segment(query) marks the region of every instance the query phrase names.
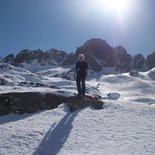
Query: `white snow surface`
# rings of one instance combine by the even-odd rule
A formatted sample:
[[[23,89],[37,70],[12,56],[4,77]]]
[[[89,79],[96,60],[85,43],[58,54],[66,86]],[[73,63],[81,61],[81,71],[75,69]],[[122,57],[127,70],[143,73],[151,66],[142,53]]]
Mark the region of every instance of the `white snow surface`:
[[[50,66],[49,63],[45,61],[44,61],[41,63],[37,62],[36,58],[35,60],[33,60],[30,64],[28,63],[21,63],[23,67],[24,68],[32,72],[35,72],[46,69],[50,69],[51,68],[51,64]],[[56,60],[52,60],[51,62],[53,65],[54,66],[58,66],[58,64],[54,61]]]
[[[0,155],[77,155],[86,155],[84,154],[93,155],[155,155],[155,68],[150,71],[142,73],[139,73],[139,77],[133,77],[128,74],[112,75],[106,75],[98,76],[97,74],[93,76],[94,78],[86,81],[87,87],[90,93],[97,93],[102,96],[103,103],[105,103],[102,110],[95,110],[91,107],[84,108],[70,113],[65,102],[57,108],[52,110],[46,110],[31,114],[25,114],[21,115],[15,114],[11,114],[3,116],[0,116]],[[43,78],[39,78],[39,76],[35,75],[36,79],[48,85],[54,85],[59,87],[66,93],[63,95],[72,95],[76,90],[76,86],[75,81],[71,81],[60,78],[49,77]],[[35,87],[9,86],[0,86],[0,93],[28,91],[38,91],[43,93],[47,92],[58,93],[57,89],[53,89],[44,87],[34,88]],[[24,76],[16,72],[15,76]],[[4,70],[0,75],[2,78],[4,75]],[[35,81],[34,78],[31,80]]]

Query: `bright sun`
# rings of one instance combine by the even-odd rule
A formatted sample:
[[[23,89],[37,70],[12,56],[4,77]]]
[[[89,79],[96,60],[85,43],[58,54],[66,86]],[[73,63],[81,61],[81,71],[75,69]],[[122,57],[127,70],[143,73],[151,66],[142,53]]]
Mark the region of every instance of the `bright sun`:
[[[103,5],[108,9],[112,11],[113,10],[114,11],[121,12],[126,10],[128,6],[127,2],[128,4],[128,0],[102,0],[102,4],[103,2],[102,6]]]
[[[129,2],[132,0],[96,0],[96,1],[98,4],[98,9],[105,11],[106,9],[106,11],[111,13],[117,16],[123,16],[129,12],[130,10],[131,3]]]

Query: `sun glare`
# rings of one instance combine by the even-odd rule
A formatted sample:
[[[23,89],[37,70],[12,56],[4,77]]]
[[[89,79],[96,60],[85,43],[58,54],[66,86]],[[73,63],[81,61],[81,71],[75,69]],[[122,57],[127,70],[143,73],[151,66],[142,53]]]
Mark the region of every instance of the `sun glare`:
[[[70,7],[74,13],[77,13],[79,20],[81,20],[90,19],[87,17],[92,17],[92,20],[95,20],[101,22],[99,23],[106,22],[110,24],[112,23],[112,22],[117,24],[117,23],[123,26],[127,25],[130,20],[133,20],[136,8],[136,4],[135,0],[78,0],[73,2],[74,5]],[[74,9],[76,5],[77,7],[78,5],[77,9]]]
[[[131,4],[130,1],[132,0],[96,0],[96,1],[98,4],[98,9],[105,11],[119,17],[124,16],[130,11]]]
[[[127,0],[101,0],[103,1],[103,5],[105,5],[106,9],[108,9],[112,11],[121,12],[126,10],[128,6],[127,2],[129,1]]]

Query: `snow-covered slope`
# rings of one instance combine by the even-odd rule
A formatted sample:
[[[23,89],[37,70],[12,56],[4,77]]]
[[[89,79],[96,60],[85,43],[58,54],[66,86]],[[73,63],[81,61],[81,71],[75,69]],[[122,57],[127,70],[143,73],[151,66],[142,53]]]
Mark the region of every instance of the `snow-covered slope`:
[[[149,71],[145,73],[144,74],[143,72],[144,76],[150,77],[147,79],[151,79],[155,81],[155,68],[154,68]]]
[[[12,114],[0,117],[0,155],[53,155],[57,154],[62,155],[82,155],[86,154],[93,155],[95,154],[100,155],[155,155],[155,94],[155,73],[153,68],[151,71],[143,73],[139,73],[139,76],[131,76],[130,74],[108,75],[97,76],[97,74],[93,73],[95,78],[86,81],[89,93],[97,93],[102,96],[102,98],[105,103],[102,110],[95,110],[90,107],[70,113],[65,103],[64,103],[56,109],[38,112],[33,114],[26,114],[22,115]],[[46,76],[41,81],[49,85],[56,85],[66,92],[66,95],[76,93],[76,86],[75,81],[66,80],[62,78]],[[18,87],[18,91],[26,90],[29,91],[38,91],[43,92],[52,91],[52,89],[43,87],[35,88]],[[15,91],[14,86],[0,86],[0,92],[7,92],[9,87],[9,91]]]
[[[74,76],[74,72],[73,68],[68,67],[66,68],[60,67],[56,67],[48,70],[43,70],[35,73],[38,75],[46,78],[51,77],[60,77],[61,79],[61,77],[66,79],[70,79],[71,80],[72,78],[72,81]]]
[[[22,68],[16,67],[13,66],[8,64],[2,63],[0,63],[0,75],[1,85],[3,82],[3,85],[16,85],[20,83],[21,82],[41,82],[42,78],[41,78],[38,76]]]
[[[23,68],[30,71],[34,73],[41,70],[50,69],[51,67],[51,65],[50,65],[46,62],[43,63],[43,65],[40,63],[36,61],[38,60],[34,60],[30,63],[21,63],[22,67]]]

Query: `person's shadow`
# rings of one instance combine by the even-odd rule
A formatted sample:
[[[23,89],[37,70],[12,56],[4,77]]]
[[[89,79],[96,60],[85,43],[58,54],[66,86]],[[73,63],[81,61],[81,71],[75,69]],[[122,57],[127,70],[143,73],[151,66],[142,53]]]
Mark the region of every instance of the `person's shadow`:
[[[79,110],[78,110],[74,112],[73,113],[69,112],[65,115],[57,125],[55,124],[52,126],[45,136],[35,152],[34,151],[33,155],[56,155],[60,150],[69,136],[70,133],[72,128],[72,123],[76,115],[78,114]]]

